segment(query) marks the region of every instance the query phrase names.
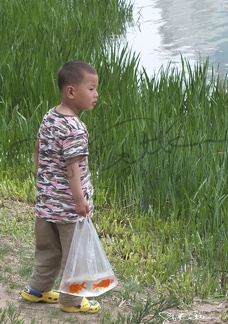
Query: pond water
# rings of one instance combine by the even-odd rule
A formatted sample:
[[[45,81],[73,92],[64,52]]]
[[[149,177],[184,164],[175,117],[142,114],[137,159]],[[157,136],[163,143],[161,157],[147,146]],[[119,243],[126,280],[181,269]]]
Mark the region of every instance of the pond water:
[[[126,36],[126,41],[129,47],[135,52],[140,54],[140,66],[144,67],[149,75],[159,70],[162,65],[165,66],[170,62],[179,68],[181,65],[181,55],[189,61],[192,66],[197,61],[204,62],[208,57],[211,65],[223,76],[228,72],[228,0],[134,0],[134,20],[138,22],[138,26],[128,28]]]

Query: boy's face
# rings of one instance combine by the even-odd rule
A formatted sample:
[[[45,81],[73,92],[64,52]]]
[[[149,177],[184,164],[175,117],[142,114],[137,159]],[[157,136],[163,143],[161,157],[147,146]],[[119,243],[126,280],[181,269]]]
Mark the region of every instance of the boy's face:
[[[95,105],[96,105],[98,98],[98,94],[97,90],[98,86],[98,75],[96,74],[90,74],[86,73],[81,83],[73,86],[74,91],[73,92],[73,100],[74,110],[78,112],[81,110],[92,110]]]

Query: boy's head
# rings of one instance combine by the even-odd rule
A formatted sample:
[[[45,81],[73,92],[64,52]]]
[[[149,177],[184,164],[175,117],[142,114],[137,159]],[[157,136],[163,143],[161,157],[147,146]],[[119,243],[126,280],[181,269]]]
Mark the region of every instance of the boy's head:
[[[85,76],[85,74],[92,74],[96,75],[97,73],[94,67],[87,63],[82,61],[69,61],[59,68],[58,73],[58,85],[60,92],[62,91],[63,87],[70,84],[79,85],[82,81]]]

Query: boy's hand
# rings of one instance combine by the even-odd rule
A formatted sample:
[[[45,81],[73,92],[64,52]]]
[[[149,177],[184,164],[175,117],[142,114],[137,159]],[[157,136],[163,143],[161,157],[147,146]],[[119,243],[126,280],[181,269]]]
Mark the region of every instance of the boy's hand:
[[[90,210],[88,201],[83,197],[83,199],[80,199],[82,200],[76,202],[75,209],[76,214],[80,216],[86,217],[87,215],[88,213],[89,215]]]

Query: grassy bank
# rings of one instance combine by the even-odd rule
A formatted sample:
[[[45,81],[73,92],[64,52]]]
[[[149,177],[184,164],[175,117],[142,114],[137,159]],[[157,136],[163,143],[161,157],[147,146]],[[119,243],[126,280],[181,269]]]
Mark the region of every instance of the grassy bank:
[[[181,302],[191,304],[195,295],[205,298],[209,296],[227,296],[228,204],[227,176],[228,172],[227,130],[228,108],[227,80],[220,80],[216,74],[210,71],[208,62],[191,67],[183,58],[181,70],[161,69],[158,75],[150,76],[138,69],[139,58],[127,48],[118,47],[117,37],[123,33],[127,22],[131,23],[132,7],[123,1],[110,1],[106,7],[103,1],[91,1],[89,7],[82,1],[61,2],[52,1],[39,3],[8,0],[2,2],[0,24],[2,41],[0,91],[1,154],[0,191],[2,197],[21,200],[34,203],[35,194],[33,156],[34,143],[39,124],[45,112],[60,100],[55,81],[57,68],[68,59],[80,59],[88,61],[95,66],[100,77],[99,103],[91,114],[83,113],[82,118],[88,126],[90,134],[90,164],[95,192],[96,211],[94,215],[102,241],[119,277],[129,288],[137,286],[141,289],[152,287],[160,297],[168,293],[177,297]],[[0,233],[6,235],[24,235],[21,217],[8,219],[2,211]],[[33,218],[27,218],[25,226],[32,226]],[[17,17],[17,23],[12,23],[12,17]],[[15,234],[15,225],[18,230]]]

